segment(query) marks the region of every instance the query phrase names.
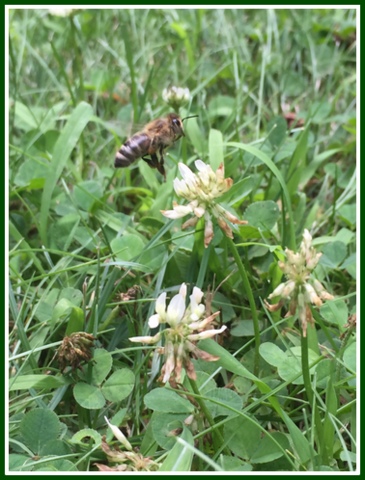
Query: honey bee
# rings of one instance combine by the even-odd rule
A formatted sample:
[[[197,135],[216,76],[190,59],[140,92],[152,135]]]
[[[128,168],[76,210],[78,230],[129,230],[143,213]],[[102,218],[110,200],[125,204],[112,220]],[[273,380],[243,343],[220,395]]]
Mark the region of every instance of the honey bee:
[[[164,166],[164,150],[173,145],[179,139],[183,136],[185,136],[182,122],[188,118],[198,117],[197,115],[186,117],[182,119],[175,113],[170,113],[165,117],[154,120],[149,123],[141,130],[128,139],[121,147],[116,154],[114,165],[116,167],[126,167],[141,157],[151,168],[155,168],[166,178],[166,174]],[[160,158],[156,154],[158,153]]]

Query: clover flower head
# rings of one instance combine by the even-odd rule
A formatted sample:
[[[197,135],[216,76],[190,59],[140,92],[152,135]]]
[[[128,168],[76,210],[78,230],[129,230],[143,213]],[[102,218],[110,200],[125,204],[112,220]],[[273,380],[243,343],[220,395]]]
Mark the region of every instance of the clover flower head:
[[[114,464],[111,466],[100,463],[93,463],[100,471],[149,471],[157,470],[160,465],[148,457],[144,457],[141,453],[134,451],[131,445],[121,430],[110,422],[106,416],[104,418],[107,424],[116,438],[124,448],[120,450],[119,446],[113,447],[109,446],[106,440],[106,436],[103,436],[100,447],[106,456],[108,462]]]
[[[184,282],[180,287],[178,294],[172,297],[167,307],[165,291],[157,298],[155,308],[156,313],[149,318],[148,323],[151,329],[166,323],[166,328],[153,337],[132,337],[129,341],[150,344],[157,343],[163,336],[165,341],[164,346],[158,350],[164,354],[165,362],[162,368],[160,380],[164,383],[170,380],[180,382],[183,367],[190,378],[196,379],[196,374],[190,356],[210,361],[214,361],[219,358],[209,354],[199,349],[194,343],[202,339],[209,338],[221,333],[226,329],[225,325],[218,329],[207,329],[208,325],[219,315],[219,311],[209,315],[205,315],[205,307],[202,301],[204,294],[200,288],[194,286],[189,303],[186,307],[187,286]]]
[[[310,304],[320,307],[325,300],[330,300],[334,298],[312,274],[313,270],[317,266],[321,253],[318,253],[312,245],[312,238],[308,230],[304,229],[303,238],[297,253],[287,249],[285,250],[286,256],[286,261],[277,263],[288,279],[286,282],[279,284],[269,296],[268,299],[275,297],[280,297],[279,303],[273,304],[269,304],[266,300],[265,303],[269,311],[277,311],[284,305],[286,301],[289,301],[289,308],[286,316],[292,315],[297,311],[304,337],[306,336],[308,322],[313,325],[314,321],[310,307]]]
[[[95,338],[91,334],[84,332],[75,332],[65,337],[62,342],[56,353],[56,354],[61,371],[65,370],[69,365],[74,370],[78,369],[82,370],[81,363],[90,361],[93,355],[93,350]]]
[[[70,8],[62,8],[54,7],[48,9],[48,13],[55,16],[64,17],[70,16],[75,10],[76,9]]]
[[[218,224],[228,238],[233,238],[233,233],[231,228],[227,222],[234,224],[246,224],[247,221],[240,220],[217,203],[217,199],[230,189],[233,183],[233,179],[224,177],[224,166],[222,162],[215,173],[210,166],[200,160],[196,160],[195,163],[198,173],[194,174],[190,168],[182,163],[178,164],[179,169],[182,179],[174,178],[174,188],[177,195],[189,202],[187,205],[180,205],[175,202],[173,204],[173,210],[167,210],[161,211],[164,216],[171,219],[181,218],[189,214],[195,215],[182,225],[183,229],[191,226],[195,226],[200,218],[204,218],[205,223],[204,240],[205,248],[209,245],[214,235],[212,217],[216,219]]]
[[[172,86],[163,90],[162,95],[163,100],[177,111],[182,106],[189,102],[191,98],[190,90],[187,88]]]

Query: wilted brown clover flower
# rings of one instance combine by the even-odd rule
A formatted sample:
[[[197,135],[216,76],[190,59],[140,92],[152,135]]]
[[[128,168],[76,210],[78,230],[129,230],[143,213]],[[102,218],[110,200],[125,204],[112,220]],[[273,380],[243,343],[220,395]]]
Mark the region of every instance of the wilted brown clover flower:
[[[265,301],[267,308],[271,311],[278,311],[288,299],[289,301],[289,310],[285,317],[293,315],[297,310],[304,337],[306,337],[307,327],[308,322],[314,326],[314,321],[310,307],[310,303],[316,306],[321,306],[324,300],[330,300],[334,298],[317,279],[313,277],[312,272],[318,263],[321,253],[317,253],[315,249],[312,245],[312,237],[306,228],[303,234],[303,240],[300,246],[299,252],[295,253],[287,248],[285,251],[287,258],[286,262],[278,262],[279,267],[288,277],[287,281],[278,285],[268,298],[281,297],[278,303],[271,305]]]
[[[219,167],[215,173],[211,167],[200,160],[194,162],[199,173],[195,174],[184,164],[179,162],[178,166],[183,179],[174,178],[174,188],[177,195],[189,201],[188,205],[180,205],[175,202],[173,204],[173,210],[165,210],[160,212],[165,216],[171,219],[175,219],[180,218],[188,214],[192,214],[195,216],[182,224],[182,229],[192,226],[195,226],[200,218],[204,217],[205,222],[204,241],[205,248],[209,245],[214,235],[212,217],[216,218],[219,226],[228,238],[233,238],[232,230],[227,221],[234,224],[246,224],[247,221],[240,220],[217,203],[216,199],[220,197],[231,188],[233,181],[231,178],[224,178],[224,167],[223,162]]]
[[[71,366],[73,370],[80,368],[81,370],[80,362],[88,362],[92,357],[92,349],[94,345],[95,337],[85,332],[75,332],[70,335],[65,337],[57,351],[57,357],[61,371],[65,370],[66,366]]]
[[[160,380],[165,383],[171,378],[178,383],[181,381],[182,368],[185,369],[189,378],[196,380],[196,374],[190,355],[208,361],[217,361],[219,358],[199,349],[195,344],[199,340],[212,337],[223,332],[226,328],[226,326],[216,329],[205,330],[208,324],[212,322],[220,312],[216,312],[204,319],[205,307],[201,302],[204,293],[198,288],[194,287],[190,300],[190,303],[186,309],[185,303],[187,287],[183,282],[180,288],[179,293],[172,298],[166,309],[166,292],[162,293],[157,299],[155,309],[157,313],[150,317],[148,323],[151,328],[155,328],[160,324],[168,324],[169,327],[160,332],[153,337],[149,336],[131,337],[129,341],[150,344],[156,344],[163,336],[165,341],[164,346],[159,349],[159,353],[164,354],[165,362],[162,368]]]
[[[101,448],[106,455],[109,462],[118,465],[112,466],[99,463],[93,464],[101,471],[157,471],[160,465],[152,460],[152,459],[134,451],[131,445],[121,430],[117,426],[110,423],[108,419],[104,417],[113,434],[122,445],[123,446],[123,450],[117,447],[113,448],[108,445],[105,435],[102,439]]]

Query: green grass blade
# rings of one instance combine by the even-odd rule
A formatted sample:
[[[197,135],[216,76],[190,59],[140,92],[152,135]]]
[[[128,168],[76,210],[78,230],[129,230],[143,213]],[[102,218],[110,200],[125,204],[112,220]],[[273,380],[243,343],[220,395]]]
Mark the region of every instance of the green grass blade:
[[[255,156],[265,164],[272,172],[280,183],[282,190],[286,208],[287,209],[289,226],[289,236],[288,247],[294,250],[296,249],[295,233],[293,215],[290,197],[288,189],[284,179],[281,173],[271,159],[264,153],[258,149],[254,147],[242,143],[234,142],[227,142],[226,145],[241,149],[250,153]]]
[[[220,164],[224,162],[223,141],[223,136],[221,131],[214,129],[210,129],[209,136],[209,158],[210,164],[213,170],[216,171]]]
[[[48,224],[48,217],[53,191],[71,153],[76,146],[82,132],[92,116],[92,107],[85,102],[81,102],[72,113],[61,133],[55,145],[50,166],[50,174],[46,179],[42,196],[40,214],[40,234],[43,245],[47,246],[48,242],[47,228]]]
[[[188,446],[193,447],[194,443],[193,437],[190,431],[185,427],[181,436],[183,442],[177,442],[175,445],[170,451],[160,468],[159,471],[190,471],[191,466],[193,457],[193,452],[191,449],[187,448]]]

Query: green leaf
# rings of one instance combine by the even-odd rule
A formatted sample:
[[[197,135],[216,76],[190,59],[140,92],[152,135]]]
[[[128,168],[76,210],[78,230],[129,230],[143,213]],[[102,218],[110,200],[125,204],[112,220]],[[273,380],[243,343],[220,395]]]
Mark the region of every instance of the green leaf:
[[[272,440],[269,436],[265,435],[261,440],[257,448],[251,457],[250,461],[255,464],[262,463],[267,463],[282,457],[284,453],[283,450],[289,450],[290,446],[288,438],[285,434],[278,432],[274,432],[270,435],[281,445],[282,449],[276,444]]]
[[[38,122],[33,113],[29,108],[29,107],[18,101],[16,101],[14,105],[14,109],[16,121],[17,128],[21,129],[25,131],[34,130],[38,128]]]
[[[114,402],[118,402],[129,396],[134,387],[135,377],[134,373],[130,369],[124,368],[114,372],[105,382],[102,387],[101,390],[103,394],[108,401]]]
[[[235,321],[230,330],[230,334],[233,336],[238,337],[250,336],[254,336],[254,325],[252,320],[239,320]],[[263,327],[263,322],[259,321],[259,326],[260,332]]]
[[[77,241],[76,235],[78,230],[81,219],[79,214],[73,212],[63,216],[59,218],[50,226],[48,235],[49,239],[49,247],[57,249],[67,251],[72,242],[75,240]]]
[[[332,105],[328,102],[322,101],[316,101],[311,104],[310,109],[310,113],[312,117],[311,122],[315,124],[320,124],[324,122],[328,117],[332,109]]]
[[[9,230],[9,235],[14,241],[19,243],[18,247],[24,250],[23,255],[27,255],[37,269],[40,274],[45,274],[45,272],[41,262],[40,261],[33,250],[25,240],[21,233],[18,230],[11,220],[8,222]]]
[[[71,287],[67,287],[63,289],[62,289],[59,297],[60,299],[64,298],[69,300],[73,304],[77,306],[80,306],[83,300],[83,293],[78,289]]]
[[[248,196],[251,191],[255,188],[255,181],[258,178],[253,176],[244,177],[244,178],[233,184],[231,188],[219,198],[219,202],[223,203],[228,202],[231,206],[242,201],[246,197]]]
[[[31,458],[28,456],[22,454],[10,453],[8,459],[9,457],[9,471],[31,471],[31,466],[27,467],[27,463],[29,463],[33,462]]]
[[[94,349],[92,372],[92,383],[96,385],[100,385],[105,379],[110,371],[112,367],[113,361],[112,355],[106,350],[101,348]]]
[[[273,343],[267,342],[260,345],[260,354],[269,364],[278,368],[278,373],[281,378],[286,381],[291,381],[294,385],[303,384],[303,378],[301,374],[302,370],[301,359],[301,347],[292,347],[286,352],[283,351]],[[313,350],[309,349],[308,356],[309,354],[309,363],[311,364],[315,362],[320,358]],[[310,373],[314,373],[315,366],[313,366]]]
[[[75,201],[78,206],[85,211],[90,211],[94,204],[98,204],[100,199],[103,195],[103,189],[101,183],[93,180],[86,180],[88,181],[79,182],[75,187],[74,191],[74,195]]]
[[[232,114],[236,107],[236,99],[231,96],[225,95],[215,95],[209,103],[208,109],[210,117],[223,116],[228,116]]]
[[[216,363],[231,372],[248,379],[252,380],[260,391],[265,394],[269,394],[272,390],[267,384],[248,371],[242,364],[225,349],[212,340],[208,339],[199,342],[199,347],[211,354],[219,356],[220,358]],[[281,407],[277,399],[272,396],[268,396],[268,400],[277,413],[284,421],[291,435],[295,448],[302,463],[305,464],[311,457],[311,449],[310,445],[303,435],[301,431],[293,422],[283,409]]]
[[[342,150],[338,148],[336,149],[332,149],[325,151],[320,152],[318,155],[315,155],[309,164],[301,170],[301,174],[300,183],[302,185],[306,185],[310,179],[314,177],[315,173],[320,166],[329,158],[333,156],[340,151]]]
[[[33,159],[28,159],[23,163],[20,166],[14,180],[14,184],[20,187],[29,186],[33,180],[38,179],[43,179],[43,181],[37,185],[33,184],[35,188],[33,189],[43,188],[44,184],[44,180],[49,173],[49,163],[44,160],[40,160],[38,161],[32,158]]]
[[[204,400],[208,403],[207,404],[209,410],[214,418],[218,416],[225,416],[236,415],[236,413],[226,408],[225,405],[233,408],[237,410],[241,410],[243,402],[241,397],[237,393],[232,390],[225,388],[214,388],[203,395],[208,398]],[[223,405],[221,405],[211,402],[209,402],[209,398],[213,400],[217,401]]]
[[[206,156],[208,148],[207,147],[207,143],[204,136],[200,130],[198,126],[197,120],[195,118],[191,118],[186,122],[185,129],[188,135],[187,135],[194,148],[198,152],[199,158],[203,158]]]
[[[305,466],[315,453],[312,447],[309,442],[303,434],[303,433],[294,423],[290,418],[284,410],[282,416],[289,431],[290,437],[292,441],[299,460]]]
[[[154,456],[155,453],[158,449],[159,448],[153,434],[152,424],[153,423],[149,422],[144,432],[143,438],[140,447],[140,451],[143,456]]]
[[[250,226],[253,226],[265,230],[271,230],[276,223],[280,215],[279,209],[276,203],[270,200],[271,201],[258,201],[249,205],[246,210],[244,215],[244,219],[248,221]]]
[[[269,132],[268,139],[272,146],[279,146],[283,142],[286,137],[287,133],[287,123],[285,119],[281,116],[273,117],[269,122],[267,126],[267,131]]]
[[[98,409],[102,408],[105,404],[105,399],[98,387],[81,382],[79,382],[74,386],[73,392],[76,402],[84,408],[89,409]]]
[[[267,363],[276,367],[287,361],[287,356],[283,350],[282,350],[276,345],[270,342],[266,342],[261,344],[259,350],[261,355]]]
[[[58,180],[61,175],[66,163],[77,143],[85,127],[92,116],[92,106],[82,101],[71,114],[56,143],[49,168],[49,174],[46,179],[41,202],[40,217],[40,236],[44,245],[48,245],[48,237],[47,232],[50,206],[53,192]]]
[[[354,203],[352,204],[342,205],[339,209],[338,207],[337,214],[345,221],[346,221],[349,226],[355,226],[356,222],[356,204]]]
[[[342,300],[330,300],[323,304],[320,308],[320,313],[324,319],[332,324],[337,325],[343,332],[344,326],[347,322],[348,316],[348,308],[346,303]]]
[[[241,458],[248,461],[257,449],[259,445],[261,437],[261,430],[256,424],[246,418],[236,417],[224,424],[224,437],[226,440],[228,446],[233,453]]]
[[[196,373],[197,376],[196,383],[200,393],[204,396],[207,391],[215,389],[216,387],[216,383],[212,377],[209,373],[203,371],[197,370]],[[193,393],[193,389],[187,376],[185,376],[184,380],[183,385],[185,389]],[[195,365],[195,368],[197,368],[197,365]]]
[[[49,441],[43,447],[40,452],[39,452],[41,456],[53,455],[60,456],[71,454],[72,452],[69,446],[65,441],[58,439],[54,439]]]
[[[174,446],[176,442],[175,438],[180,429],[184,428],[184,423],[183,423],[187,416],[187,413],[179,414],[170,413],[162,412],[158,412],[156,411],[152,414],[150,422],[152,425],[152,430],[154,438],[160,447],[169,450]]]
[[[357,350],[356,343],[357,342],[354,342],[348,346],[345,351],[343,356],[343,360],[346,367],[349,371],[349,375],[352,377],[347,380],[350,386],[355,388],[356,386],[356,377],[357,376],[353,377],[354,372],[356,374],[357,369],[356,348]]]
[[[110,244],[113,252],[117,257],[119,259],[126,261],[131,261],[142,253],[145,247],[145,244],[139,236],[132,234],[124,234],[124,236],[113,239]]]
[[[342,263],[341,268],[344,269],[356,280],[356,273],[357,261],[357,257],[356,253],[354,253],[348,256],[346,260]]]
[[[155,272],[160,270],[166,255],[168,251],[166,245],[156,245],[152,248],[148,249],[144,249],[140,255],[138,260],[140,264],[144,265],[150,272]]]
[[[194,406],[187,400],[183,398],[178,394],[166,388],[156,388],[150,392],[144,397],[144,401],[147,408],[149,408],[158,412],[173,413],[184,413],[188,414],[194,412]]]
[[[67,323],[66,336],[68,336],[71,334],[76,332],[83,331],[84,327],[84,310],[78,307],[73,307],[70,312],[70,315]]]
[[[285,181],[281,173],[277,167],[269,157],[264,153],[255,147],[241,143],[235,142],[227,142],[226,146],[231,146],[248,152],[256,157],[264,163],[273,173],[279,182],[282,189],[286,210],[287,208],[289,227],[289,248],[294,250],[296,247],[295,233],[293,219],[293,214],[291,204],[291,200],[287,186]]]
[[[176,471],[182,471],[189,472],[191,467],[193,457],[193,453],[192,449],[187,448],[183,443],[177,442],[170,451],[163,463],[159,469],[159,471],[167,471],[171,472]],[[194,440],[192,435],[190,431],[185,427],[180,437],[184,442],[192,447],[194,446]]]
[[[53,309],[52,314],[52,321],[56,321],[66,316],[71,310],[74,306],[72,302],[65,298],[61,298],[57,303]]]
[[[19,431],[26,445],[35,453],[39,453],[48,442],[57,438],[60,433],[61,425],[57,415],[53,411],[46,409],[35,409],[26,413],[20,422]]]
[[[252,467],[251,465],[236,457],[225,455],[220,455],[219,458],[219,463],[223,470],[224,471],[252,471]]]
[[[222,134],[221,131],[214,129],[210,129],[209,136],[209,160],[211,168],[216,171],[220,165],[220,164],[224,163],[223,138]]]
[[[17,376],[14,380],[10,379],[10,384],[9,391],[20,390],[27,390],[32,388],[39,389],[43,389],[48,390],[60,387],[69,383],[63,376],[58,377],[49,375],[38,375],[23,375]]]
[[[222,366],[231,372],[248,379],[253,381],[265,385],[264,382],[262,382],[245,367],[234,357],[225,349],[212,340],[208,339],[199,342],[199,348],[211,354],[220,357],[216,364]]]
[[[47,462],[43,463],[43,462],[38,465],[40,466],[35,466],[34,471],[43,471],[47,472],[52,471],[64,472],[69,471],[73,471],[78,472],[78,470],[74,463],[69,460],[65,459],[54,459],[54,460]]]
[[[308,138],[310,123],[308,123],[304,131],[301,132],[297,145],[291,158],[288,170],[286,177],[287,181],[287,188],[290,194],[292,195],[296,193],[301,179],[301,174],[306,165],[306,158],[308,146]]]
[[[325,245],[322,250],[323,255],[320,257],[319,264],[331,268],[337,268],[343,261],[347,255],[347,246],[343,243],[339,241],[335,241]]]
[[[356,358],[356,343],[354,342],[348,346],[345,351],[343,356],[343,360],[345,364],[346,368],[347,368],[353,372],[356,372],[356,367],[357,363]]]

